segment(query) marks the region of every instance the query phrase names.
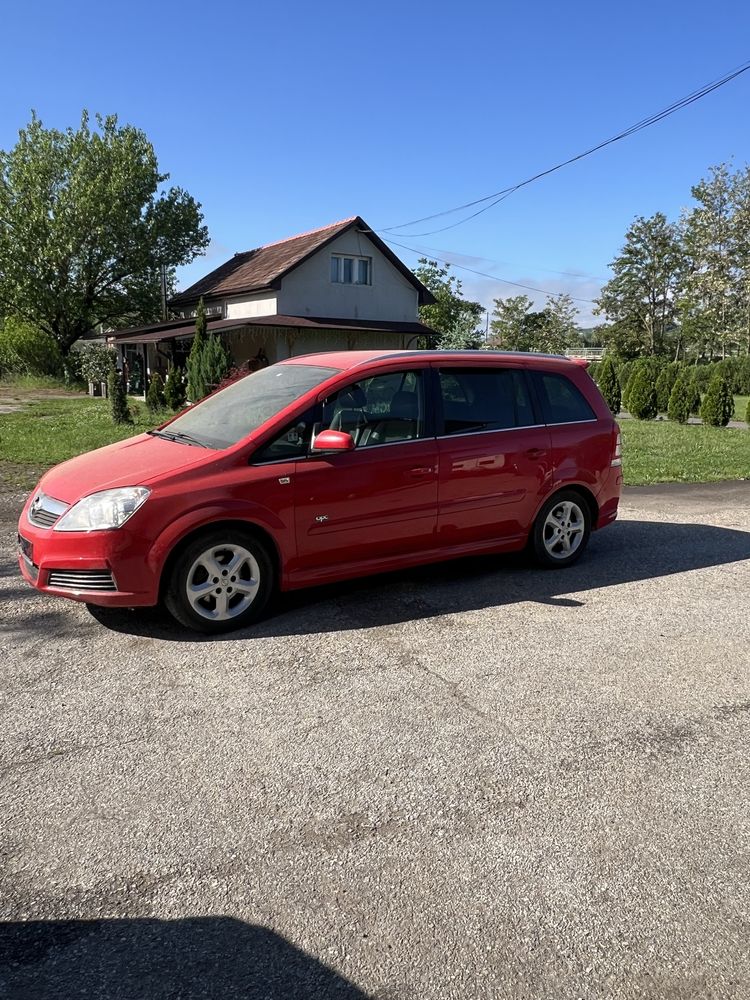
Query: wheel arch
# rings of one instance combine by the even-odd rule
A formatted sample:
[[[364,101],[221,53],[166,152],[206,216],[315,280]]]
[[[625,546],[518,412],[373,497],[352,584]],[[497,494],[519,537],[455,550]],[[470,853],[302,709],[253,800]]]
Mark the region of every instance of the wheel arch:
[[[273,563],[277,584],[281,583],[282,559],[277,541],[267,529],[258,523],[238,518],[224,517],[198,525],[185,533],[174,542],[162,564],[159,579],[158,593],[161,601],[173,567],[181,554],[191,543],[201,536],[223,527],[228,529],[239,530],[254,536],[264,544]]]
[[[592,532],[596,529],[599,513],[599,505],[591,489],[582,483],[573,482],[571,483],[558,483],[555,488],[544,497],[538,505],[529,529],[529,537],[531,537],[539,514],[545,505],[560,493],[571,492],[578,493],[585,502],[590,514]]]

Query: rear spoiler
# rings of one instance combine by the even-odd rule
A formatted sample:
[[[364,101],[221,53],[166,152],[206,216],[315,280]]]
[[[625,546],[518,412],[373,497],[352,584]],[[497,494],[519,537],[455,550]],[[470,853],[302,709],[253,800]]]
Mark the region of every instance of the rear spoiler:
[[[586,359],[572,358],[567,359],[573,362],[573,363],[586,369],[590,366],[590,361]]]

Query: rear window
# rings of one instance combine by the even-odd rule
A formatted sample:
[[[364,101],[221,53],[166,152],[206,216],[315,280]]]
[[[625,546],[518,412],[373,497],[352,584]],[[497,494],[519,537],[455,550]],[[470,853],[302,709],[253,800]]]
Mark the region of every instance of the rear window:
[[[544,419],[547,424],[559,424],[595,420],[597,416],[578,388],[564,375],[540,372],[535,372],[533,376],[535,380]]]
[[[448,435],[507,429],[532,425],[536,422],[524,375],[521,371],[509,369],[471,368],[463,369],[451,368],[440,370],[439,375],[443,414],[443,434]]]

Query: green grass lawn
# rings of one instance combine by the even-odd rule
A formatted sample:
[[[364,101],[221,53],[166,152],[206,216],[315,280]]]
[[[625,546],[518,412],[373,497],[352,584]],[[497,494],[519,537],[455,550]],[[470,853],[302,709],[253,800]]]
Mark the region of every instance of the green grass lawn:
[[[718,428],[700,425],[680,425],[666,421],[641,421],[627,419],[622,421],[624,482],[629,485],[638,485],[665,482],[707,482],[731,479],[750,479],[750,431],[742,429]]]
[[[80,454],[151,429],[162,421],[149,413],[144,404],[129,399],[129,406],[134,418],[134,424],[116,425],[112,423],[108,401],[80,395],[62,399],[52,398],[27,404],[20,412],[0,414],[0,470],[6,484],[30,489],[45,469]]]
[[[30,403],[20,412],[0,415],[0,473],[5,484],[30,489],[45,469],[76,455],[150,429],[161,421],[149,413],[143,404],[130,400],[129,405],[136,421],[131,425],[114,425],[111,420],[108,401],[80,395],[66,398],[50,398]],[[665,482],[707,482],[728,479],[750,478],[750,430],[704,427],[700,425],[679,425],[663,420],[648,422],[626,419],[622,421],[625,484],[632,485]]]

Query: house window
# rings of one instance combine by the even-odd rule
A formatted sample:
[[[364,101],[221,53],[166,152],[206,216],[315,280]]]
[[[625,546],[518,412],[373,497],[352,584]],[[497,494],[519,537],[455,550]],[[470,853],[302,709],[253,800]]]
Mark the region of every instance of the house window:
[[[336,255],[331,255],[331,281],[334,283],[367,285],[371,284],[371,257],[355,257]]]

